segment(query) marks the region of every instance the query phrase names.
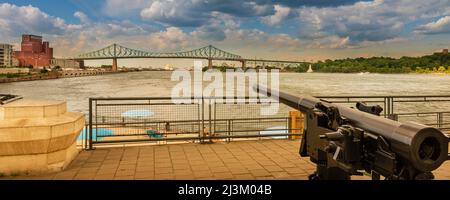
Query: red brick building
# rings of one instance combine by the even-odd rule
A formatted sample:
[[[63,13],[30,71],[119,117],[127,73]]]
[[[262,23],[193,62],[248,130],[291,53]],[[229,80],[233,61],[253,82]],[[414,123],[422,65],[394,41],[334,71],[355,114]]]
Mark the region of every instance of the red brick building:
[[[42,36],[30,35],[22,35],[21,51],[14,51],[14,57],[19,61],[19,65],[23,66],[27,66],[32,65],[33,67],[37,67],[50,66],[53,55],[53,48],[49,48],[49,42],[42,42]]]

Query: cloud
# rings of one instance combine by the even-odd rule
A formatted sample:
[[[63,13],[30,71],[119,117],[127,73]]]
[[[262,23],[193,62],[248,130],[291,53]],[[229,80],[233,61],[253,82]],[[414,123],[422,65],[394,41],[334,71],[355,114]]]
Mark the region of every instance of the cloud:
[[[198,38],[213,41],[221,41],[225,39],[226,37],[225,33],[223,29],[223,28],[216,26],[204,26],[200,27],[194,31],[192,33],[193,36]]]
[[[217,0],[210,0],[206,1],[200,0],[194,0],[190,1],[178,0],[167,1],[161,0],[156,0],[151,2],[149,6],[142,10],[140,14],[143,19],[155,21],[169,26],[186,27],[198,27],[206,24],[211,18],[215,17],[213,13],[218,13],[227,14],[236,17],[253,17],[272,15],[275,11],[272,4],[260,4],[256,1],[241,1],[233,0],[229,1]]]
[[[152,20],[169,26],[186,27],[197,27],[205,25],[213,16],[212,13],[217,12],[241,18],[260,17],[264,17],[263,21],[270,25],[274,25],[279,23],[289,15],[289,7],[299,8],[297,7],[312,6],[317,7],[345,5],[356,2],[356,0],[338,0],[334,1],[320,0],[280,1],[260,0],[247,1],[235,0],[224,1],[222,0],[193,0],[189,1],[181,0],[156,0],[152,1],[147,1],[148,6],[139,13],[144,20]],[[139,1],[141,6],[144,4],[140,1]]]
[[[362,0],[295,0],[279,0],[275,3],[282,5],[295,8],[302,7],[319,7],[317,8],[324,7],[334,7],[346,5],[350,5],[360,1]],[[367,1],[373,1],[371,0],[364,0]]]
[[[298,15],[300,31],[300,37],[307,39],[311,39],[318,40],[321,45],[318,46],[323,46],[323,42],[331,42],[335,47],[354,46],[361,44],[375,43],[383,41],[392,40],[401,36],[405,30],[407,24],[416,20],[425,18],[434,17],[450,12],[448,0],[440,1],[440,0],[418,1],[411,2],[410,0],[376,0],[372,2],[358,2],[354,4],[344,6],[319,8],[313,7],[303,7],[298,9]]]
[[[90,19],[89,18],[85,13],[78,11],[74,13],[74,16],[78,18],[79,19],[81,23],[90,23]]]
[[[415,29],[415,32],[422,34],[441,34],[450,33],[450,16],[445,16],[441,18],[434,22],[430,22],[430,23],[423,25],[420,26]]]
[[[276,25],[280,23],[289,16],[290,10],[292,10],[288,7],[281,6],[279,5],[275,5],[274,8],[275,10],[275,14],[271,16],[268,16],[263,18],[263,22],[271,26]]]
[[[180,49],[191,48],[192,48],[194,42],[190,37],[189,35],[179,28],[175,27],[167,27],[166,30],[154,33],[150,35],[146,38],[146,45],[156,51],[162,51],[160,50],[171,51],[179,51]]]
[[[152,2],[148,0],[105,0],[105,2],[102,11],[106,16],[116,17],[121,16],[127,16],[131,15],[135,13],[139,13],[139,11],[143,8],[147,6]]]
[[[207,13],[200,12],[193,10],[189,10],[189,7],[193,7],[190,1],[175,2],[173,1],[153,1],[150,6],[142,10],[140,14],[144,20],[153,20],[157,22],[171,26],[183,27],[190,26],[199,26],[204,24],[209,18]]]
[[[42,33],[56,35],[60,35],[65,33],[69,29],[75,29],[80,27],[66,24],[64,20],[60,18],[51,16],[43,12],[38,8],[31,6],[17,6],[12,4],[6,3],[2,3],[0,6],[0,23],[2,26],[0,33],[4,36],[15,36],[24,33]]]
[[[207,24],[200,27],[193,31],[191,34],[195,37],[199,39],[207,40],[212,41],[221,41],[225,40],[226,36],[226,32],[229,31],[238,29],[240,26],[239,22],[236,21],[235,17],[234,17],[230,15],[217,12],[213,12],[212,14],[213,18],[211,18]]]
[[[275,50],[279,51],[280,49],[287,50],[298,50],[304,42],[299,39],[283,33],[279,34],[270,34],[266,32],[256,29],[239,29],[235,30],[231,30],[226,32],[227,38],[223,43],[225,43],[231,46],[240,46],[241,48],[256,49]]]

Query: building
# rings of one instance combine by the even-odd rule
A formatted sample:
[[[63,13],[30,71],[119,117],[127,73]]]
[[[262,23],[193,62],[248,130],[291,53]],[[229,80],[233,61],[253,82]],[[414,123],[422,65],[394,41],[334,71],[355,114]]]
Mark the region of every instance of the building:
[[[71,59],[58,59],[54,58],[56,59],[51,59],[51,62],[50,66],[53,67],[59,66],[59,67],[64,69],[65,68],[71,68],[75,69],[84,68],[84,62],[82,60],[80,61],[75,60]]]
[[[13,66],[13,46],[8,44],[0,44],[0,67],[6,67]]]
[[[449,50],[447,49],[443,49],[442,53],[444,54],[448,54],[449,52]]]
[[[19,61],[19,65],[23,66],[44,67],[51,65],[51,60],[53,57],[53,48],[49,48],[49,42],[42,42],[42,36],[30,35],[22,35],[21,51],[14,51],[14,57]]]

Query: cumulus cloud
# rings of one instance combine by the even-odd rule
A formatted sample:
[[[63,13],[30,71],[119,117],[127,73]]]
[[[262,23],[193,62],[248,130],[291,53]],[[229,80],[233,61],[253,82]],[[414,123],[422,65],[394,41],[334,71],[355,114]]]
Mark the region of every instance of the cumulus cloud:
[[[276,3],[278,4],[296,8],[309,6],[310,7],[335,7],[345,5],[350,5],[360,1],[362,0],[296,0],[298,1],[290,0],[277,0]],[[373,1],[371,0],[364,0],[367,1]]]
[[[198,27],[206,24],[217,12],[230,15],[237,17],[252,17],[269,15],[275,13],[272,4],[260,4],[254,1],[239,1],[207,0],[209,1],[197,0],[188,1],[178,0],[167,1],[161,0],[156,0],[151,2],[149,6],[141,11],[141,17],[145,20],[150,20],[171,26],[184,27]]]
[[[194,41],[190,39],[189,35],[179,28],[175,27],[167,27],[166,30],[158,32],[152,34],[146,39],[147,43],[148,46],[155,50],[159,50],[159,51],[163,50],[167,51],[172,50],[177,50],[184,49],[188,47],[192,47]]]
[[[240,29],[236,30],[231,30],[226,33],[227,35],[226,43],[235,46],[240,46],[244,48],[253,49],[264,49],[268,51],[276,50],[279,51],[280,49],[287,50],[297,50],[301,48],[304,42],[299,39],[283,33],[277,34],[270,34],[266,32],[256,29]]]
[[[148,0],[105,0],[104,6],[103,8],[103,12],[105,15],[114,17],[126,15],[125,16],[133,15],[135,13],[139,13],[139,11],[143,8],[147,6],[152,2]]]
[[[74,16],[78,18],[79,19],[81,23],[90,23],[90,19],[89,18],[85,13],[78,11],[74,13]]]
[[[17,6],[12,4],[6,3],[2,3],[0,6],[0,23],[2,26],[0,33],[5,36],[13,36],[24,33],[42,33],[58,35],[64,34],[68,29],[75,29],[80,27],[66,24],[64,20],[60,18],[51,16],[43,12],[38,8],[31,6]]]
[[[302,48],[357,48],[386,42],[401,41],[402,37],[408,36],[409,30],[422,34],[449,33],[450,0],[431,0],[427,1],[411,0],[381,0],[367,1],[347,0],[337,1],[317,0],[281,1],[263,0],[242,1],[234,0],[225,1],[221,0],[132,0],[128,1],[114,0],[105,0],[100,15],[107,15],[112,17],[103,18],[85,10],[76,12],[72,15],[79,20],[78,24],[68,24],[63,19],[49,15],[33,6],[18,6],[5,3],[0,5],[0,35],[17,37],[23,33],[42,34],[54,44],[55,52],[70,55],[99,48],[113,43],[117,43],[136,48],[167,52],[190,49],[210,44],[221,46],[228,49],[240,49],[273,51],[283,49],[282,51],[298,52]],[[418,21],[431,22],[414,28],[410,27]],[[164,26],[154,26],[155,22]]]
[[[195,30],[191,33],[194,37],[201,39],[212,41],[223,41],[226,37],[226,32],[233,30],[238,29],[240,25],[235,19],[236,18],[230,15],[217,12],[213,12],[212,14],[213,18],[211,18],[207,24],[200,27]]]
[[[273,6],[275,10],[275,14],[271,16],[268,16],[263,18],[263,22],[269,25],[276,25],[280,23],[289,16],[290,10],[290,9],[291,8],[278,5]]]
[[[376,0],[372,2],[359,2],[349,5],[330,8],[330,7],[321,8],[311,7],[305,7],[298,9],[301,30],[300,31],[300,37],[313,38],[317,40],[333,42],[337,47],[344,45],[354,46],[360,43],[377,42],[395,39],[400,36],[405,29],[406,24],[418,19],[438,16],[450,12],[448,0],[440,1],[442,0],[416,1],[412,2],[409,0]]]
[[[439,34],[450,33],[450,16],[444,16],[436,21],[428,23],[429,24],[422,25],[416,28],[415,32],[422,34]]]

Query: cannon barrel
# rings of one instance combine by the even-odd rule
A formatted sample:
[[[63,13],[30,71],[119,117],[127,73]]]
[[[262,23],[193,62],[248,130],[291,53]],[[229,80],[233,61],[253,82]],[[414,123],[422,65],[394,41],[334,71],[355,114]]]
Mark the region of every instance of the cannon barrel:
[[[438,168],[441,164],[447,160],[448,156],[448,138],[438,129],[420,124],[414,123],[402,123],[385,118],[366,113],[361,111],[343,106],[330,103],[320,99],[308,96],[296,96],[286,93],[269,89],[262,86],[254,86],[253,89],[258,92],[265,94],[272,98],[277,98],[279,102],[306,113],[311,112],[317,103],[321,103],[326,106],[333,106],[337,108],[342,116],[346,118],[352,125],[360,128],[370,133],[384,137],[391,144],[391,149],[417,169],[423,171],[432,171]]]

